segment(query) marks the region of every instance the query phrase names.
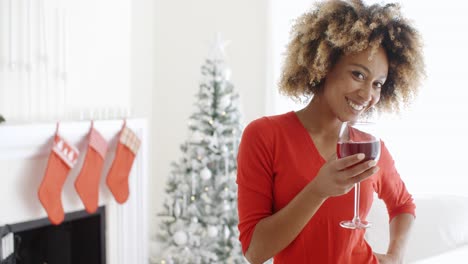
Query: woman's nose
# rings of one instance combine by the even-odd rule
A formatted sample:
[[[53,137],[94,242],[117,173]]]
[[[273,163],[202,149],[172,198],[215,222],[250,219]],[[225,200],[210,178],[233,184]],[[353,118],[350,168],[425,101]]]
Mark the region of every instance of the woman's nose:
[[[365,85],[359,89],[358,94],[362,99],[366,101],[370,101],[372,98],[372,86],[370,85]]]

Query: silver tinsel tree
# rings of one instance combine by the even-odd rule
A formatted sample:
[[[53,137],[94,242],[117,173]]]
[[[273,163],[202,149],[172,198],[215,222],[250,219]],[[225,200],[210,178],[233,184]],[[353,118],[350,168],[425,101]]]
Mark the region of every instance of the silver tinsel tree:
[[[201,69],[202,79],[196,99],[196,112],[191,115],[188,127],[190,134],[188,140],[181,145],[182,157],[178,162],[174,162],[167,184],[163,212],[159,214],[161,224],[158,233],[158,244],[162,245],[161,255],[157,262],[169,264],[226,263],[245,263],[238,237],[237,197],[236,172],[237,165],[236,161],[237,149],[241,134],[241,129],[239,105],[239,97],[229,79],[229,70],[225,63],[223,50],[224,46],[218,36],[211,53]]]

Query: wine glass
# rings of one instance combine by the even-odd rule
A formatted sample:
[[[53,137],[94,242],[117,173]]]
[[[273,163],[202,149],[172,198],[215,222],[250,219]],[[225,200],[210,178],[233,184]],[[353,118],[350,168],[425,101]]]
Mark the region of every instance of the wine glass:
[[[349,122],[344,122],[341,127],[337,147],[337,156],[341,158],[359,153],[363,153],[366,157],[360,162],[366,162],[370,160],[378,161],[380,154],[380,140],[376,135],[376,125],[374,122],[364,121],[351,121]],[[360,195],[360,184],[359,182],[354,185],[354,217],[352,220],[340,222],[340,226],[350,229],[366,229],[372,225],[367,221],[360,219],[359,213]]]

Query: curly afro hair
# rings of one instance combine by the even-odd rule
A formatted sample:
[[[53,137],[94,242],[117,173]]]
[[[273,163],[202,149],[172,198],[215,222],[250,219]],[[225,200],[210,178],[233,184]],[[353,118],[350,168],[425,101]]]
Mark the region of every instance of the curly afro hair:
[[[315,9],[299,17],[292,29],[292,37],[288,46],[279,85],[281,93],[301,101],[302,96],[308,98],[320,92],[324,78],[342,55],[354,54],[371,48],[373,54],[380,46],[385,49],[389,62],[389,68],[387,80],[382,87],[380,101],[374,108],[380,112],[400,112],[404,106],[408,105],[417,94],[420,82],[425,73],[422,52],[422,42],[419,34],[407,19],[403,18],[398,4],[393,3],[382,5],[378,4],[366,5],[360,0],[345,1],[341,0],[326,0],[316,4]]]

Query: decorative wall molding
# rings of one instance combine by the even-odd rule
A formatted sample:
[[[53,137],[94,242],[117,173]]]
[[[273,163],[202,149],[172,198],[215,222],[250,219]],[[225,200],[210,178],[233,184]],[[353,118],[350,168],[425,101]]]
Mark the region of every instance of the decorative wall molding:
[[[71,120],[76,119],[79,113],[91,108],[110,109],[117,107],[129,107],[130,99],[131,32],[132,22],[131,12],[132,0],[101,0],[97,2],[92,0],[0,0],[0,112],[7,120],[22,121],[32,121]]]

